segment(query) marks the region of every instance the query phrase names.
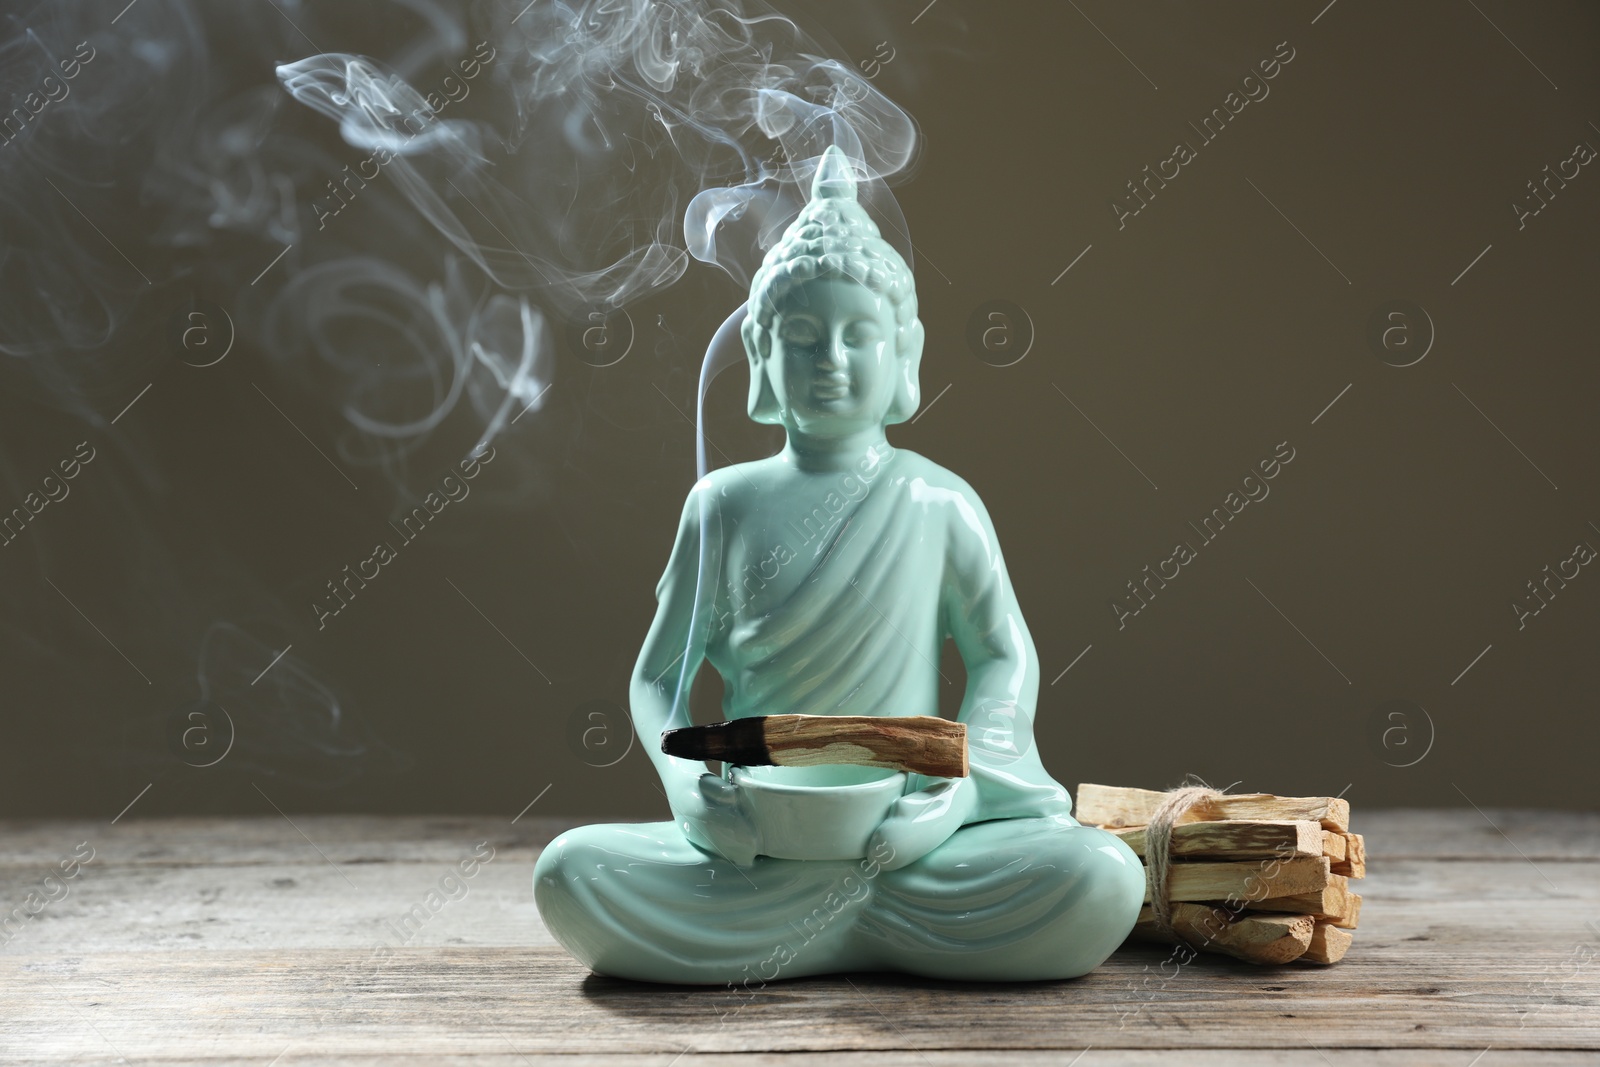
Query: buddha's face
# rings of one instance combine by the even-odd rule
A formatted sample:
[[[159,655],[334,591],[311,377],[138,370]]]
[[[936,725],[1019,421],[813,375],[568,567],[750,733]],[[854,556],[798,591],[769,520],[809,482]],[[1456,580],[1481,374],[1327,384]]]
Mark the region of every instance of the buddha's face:
[[[770,379],[787,424],[813,436],[840,436],[883,425],[894,397],[897,366],[895,310],[891,302],[860,283],[846,278],[817,278],[791,288],[777,304],[772,337]]]

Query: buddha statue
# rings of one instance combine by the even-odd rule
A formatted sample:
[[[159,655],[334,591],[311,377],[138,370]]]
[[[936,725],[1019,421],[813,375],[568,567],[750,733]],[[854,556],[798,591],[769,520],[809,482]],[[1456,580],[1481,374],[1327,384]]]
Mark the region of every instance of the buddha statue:
[[[630,688],[631,714],[670,805],[672,821],[585,826],[563,833],[542,852],[533,874],[537,906],[550,933],[577,959],[601,975],[663,983],[752,985],[782,978],[840,972],[889,971],[960,980],[1034,980],[1078,977],[1102,963],[1133,928],[1145,890],[1142,863],[1118,837],[1073,820],[1068,792],[1045,772],[1031,734],[1041,670],[985,506],[968,483],[923,456],[888,444],[885,428],[916,413],[923,338],[911,271],[859,204],[852,164],[833,146],[820,161],[808,202],[754,275],[741,334],[750,370],[749,415],[784,428],[787,442],[776,456],[713,470],[690,490]],[[868,767],[709,767],[658,751],[661,731],[690,725],[687,692],[703,661],[722,675],[726,718],[789,713],[900,716],[937,714],[941,647],[952,639],[967,671],[958,719],[968,725],[969,776],[949,779]],[[884,805],[863,853],[829,849],[835,811],[821,802],[867,792]],[[776,793],[789,805],[773,817]]]

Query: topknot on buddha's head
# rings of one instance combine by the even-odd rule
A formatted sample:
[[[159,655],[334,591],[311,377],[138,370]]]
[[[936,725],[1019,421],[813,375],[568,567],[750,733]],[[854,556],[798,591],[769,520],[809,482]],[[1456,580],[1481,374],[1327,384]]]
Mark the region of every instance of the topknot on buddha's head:
[[[880,235],[880,231],[857,199],[857,184],[849,160],[837,146],[830,146],[823,154],[812,183],[812,197],[765,257],[751,284],[750,317],[756,322],[755,339],[763,356],[769,348],[772,321],[783,296],[795,286],[818,277],[846,278],[860,283],[887,298],[895,309],[896,321],[903,331],[915,322],[917,309],[913,275],[901,254]]]

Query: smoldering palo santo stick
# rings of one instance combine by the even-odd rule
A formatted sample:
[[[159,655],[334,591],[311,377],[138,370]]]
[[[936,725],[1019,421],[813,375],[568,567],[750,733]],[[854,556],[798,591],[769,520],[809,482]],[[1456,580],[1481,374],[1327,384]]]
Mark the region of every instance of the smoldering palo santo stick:
[[[661,750],[670,755],[695,760],[715,760],[740,765],[811,766],[825,764],[845,764],[883,767],[941,777],[955,778],[968,776],[966,724],[931,716],[841,716],[788,714],[742,718],[720,723],[664,731]]]

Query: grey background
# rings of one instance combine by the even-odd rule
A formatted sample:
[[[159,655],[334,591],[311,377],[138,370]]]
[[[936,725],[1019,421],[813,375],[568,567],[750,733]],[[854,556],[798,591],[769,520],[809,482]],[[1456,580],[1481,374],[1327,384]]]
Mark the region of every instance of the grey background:
[[[1581,541],[1600,547],[1594,325],[1600,170],[1588,165],[1521,231],[1510,203],[1581,140],[1600,148],[1600,10],[1582,3],[1004,4],[785,7],[857,63],[894,48],[875,82],[917,118],[925,137],[914,178],[895,189],[917,247],[927,408],[890,437],[965,476],[988,503],[1039,652],[1044,677],[1036,731],[1057,779],[1165,787],[1192,773],[1239,790],[1346,795],[1354,805],[1593,806],[1599,579],[1588,566],[1521,630],[1512,603]],[[183,294],[164,286],[120,330],[90,398],[98,423],[32,387],[5,390],[5,495],[19,498],[85,439],[98,456],[0,557],[6,599],[0,812],[112,816],[138,796],[136,812],[465,811],[658,817],[667,809],[619,709],[693,468],[693,384],[706,340],[742,294],[698,263],[675,288],[630,309],[636,343],[615,367],[591,368],[561,348],[547,404],[504,434],[471,491],[320,632],[309,605],[327,579],[368,553],[396,504],[386,478],[337,451],[342,416],[243,342],[222,364],[201,371],[174,361],[162,333]],[[1285,440],[1295,460],[1124,629],[1109,606]],[[1395,299],[1422,306],[1437,336],[1423,360],[1388,366],[1366,337],[1373,311]],[[737,460],[768,454],[777,439],[743,419],[745,371],[735,368],[711,390],[709,438]],[[969,347],[968,322],[992,300],[1022,308],[1035,336],[1020,363]],[[1190,130],[1284,40],[1296,56],[1210,145]],[[193,721],[201,675],[234,722],[235,746],[213,767],[174,740]],[[1108,203],[1184,139],[1199,155],[1121,230]],[[465,423],[410,459],[410,484],[436,483],[472,441]],[[322,47],[375,52],[381,24],[352,17]],[[328,122],[288,110],[279,121],[338,147]],[[199,289],[224,309],[256,299],[247,284],[216,290]],[[713,717],[718,683],[702,677],[696,711]],[[240,263],[265,265],[272,246],[242,245]],[[113,426],[105,422],[148,382],[153,388]],[[355,489],[309,443],[339,458]],[[104,246],[84,254],[123,268]]]

